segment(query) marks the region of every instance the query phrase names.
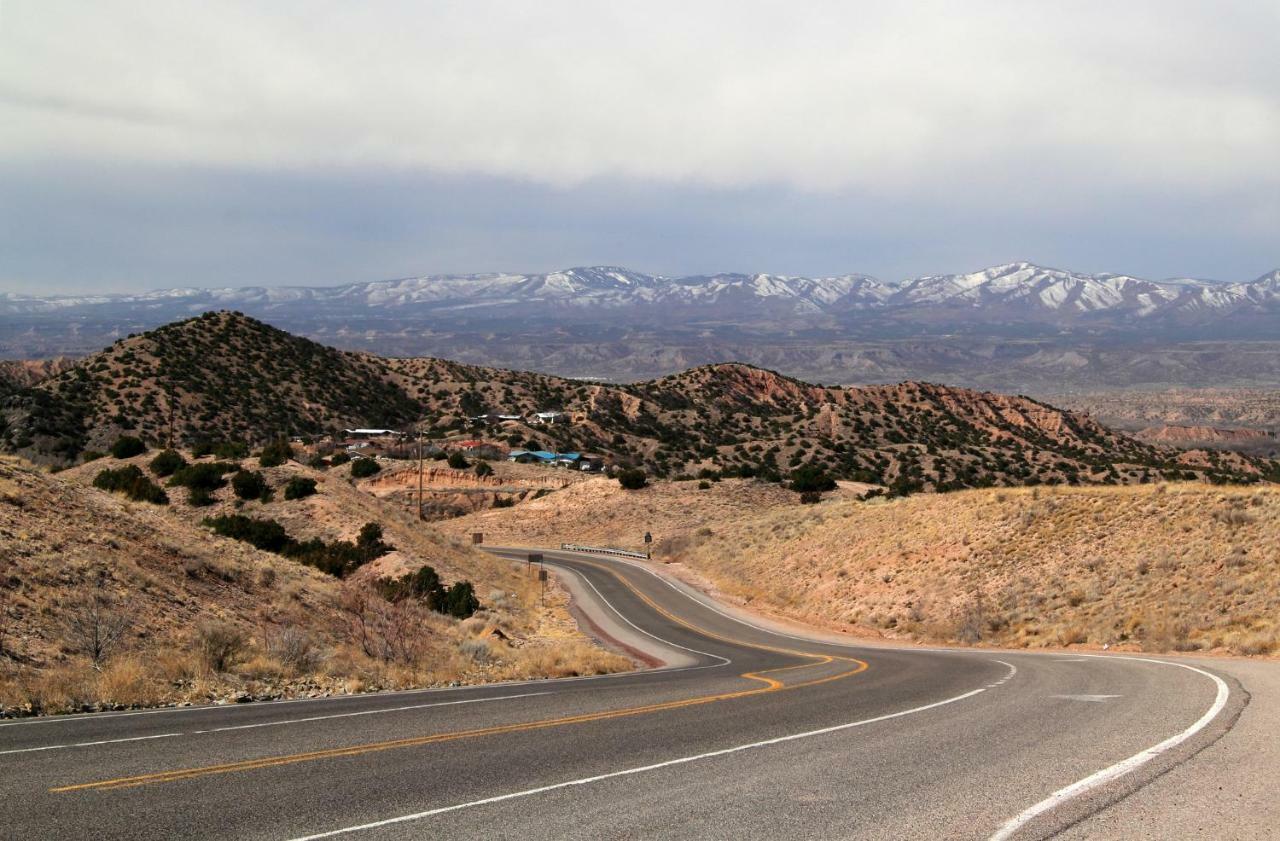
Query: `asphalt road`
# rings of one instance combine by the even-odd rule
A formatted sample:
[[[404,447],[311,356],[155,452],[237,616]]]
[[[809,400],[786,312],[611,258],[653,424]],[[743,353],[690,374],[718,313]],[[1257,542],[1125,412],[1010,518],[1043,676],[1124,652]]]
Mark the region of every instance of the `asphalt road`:
[[[802,637],[752,622],[627,561],[547,552],[573,590],[580,609],[603,634],[669,665],[626,675],[276,703],[91,715],[0,723],[0,837],[17,839],[294,838],[1037,838],[1068,831],[1074,837],[1178,837],[1192,825],[1217,837],[1264,837],[1222,789],[1196,801],[1204,819],[1164,831],[1158,806],[1135,808],[1173,771],[1193,776],[1199,753],[1228,735],[1249,698],[1238,682],[1211,666],[1135,658],[870,647]]]

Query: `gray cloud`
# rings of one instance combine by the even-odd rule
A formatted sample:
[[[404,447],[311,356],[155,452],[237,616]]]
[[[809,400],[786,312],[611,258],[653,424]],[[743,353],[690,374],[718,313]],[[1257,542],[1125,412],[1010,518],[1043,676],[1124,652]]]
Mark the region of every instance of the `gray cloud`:
[[[1280,79],[1274,59],[1280,8],[1248,1],[1037,2],[772,3],[322,3],[74,2],[43,0],[0,7],[0,288],[172,285],[189,282],[330,282],[446,270],[535,269],[590,262],[628,263],[647,270],[869,271],[889,276],[975,267],[1013,257],[1140,273],[1252,276],[1280,262],[1273,243],[1280,218]]]

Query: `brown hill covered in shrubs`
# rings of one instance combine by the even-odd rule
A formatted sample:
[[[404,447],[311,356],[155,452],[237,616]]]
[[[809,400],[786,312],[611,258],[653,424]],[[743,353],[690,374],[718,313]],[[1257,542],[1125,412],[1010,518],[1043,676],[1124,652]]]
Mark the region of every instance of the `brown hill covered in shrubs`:
[[[1277,475],[1277,463],[1230,453],[1187,453],[1143,443],[1110,430],[1088,418],[1027,398],[921,383],[855,388],[820,387],[742,364],[710,365],[645,383],[606,385],[429,359],[384,359],[327,348],[234,313],[212,313],[125,340],[65,372],[7,397],[0,406],[0,443],[13,452],[67,462],[84,449],[102,449],[124,430],[153,442],[207,439],[261,442],[279,435],[328,433],[352,425],[425,428],[434,434],[482,435],[521,447],[604,453],[616,463],[639,466],[658,477],[711,472],[782,479],[799,466],[810,464],[839,478],[882,485],[899,492],[1056,483],[1137,483],[1159,477],[1249,481]],[[563,411],[564,421],[543,427],[526,419],[541,410]],[[527,420],[472,421],[480,415],[518,415]]]
[[[135,466],[162,487],[167,483],[149,469],[154,451],[123,461],[105,459],[53,476],[11,458],[0,458],[0,715],[66,711],[73,709],[308,695],[608,671],[628,667],[627,661],[589,644],[566,614],[564,596],[557,591],[545,611],[538,606],[535,585],[513,568],[461,542],[421,528],[405,514],[355,489],[347,479],[290,463],[267,469],[247,458],[241,466],[261,473],[270,494],[241,501],[230,483],[211,492],[211,505],[191,507],[186,487],[166,487],[168,504],[139,503],[89,485],[100,471]],[[377,523],[387,550],[343,580],[287,556],[219,535],[203,524],[207,517],[238,515],[279,523],[297,541],[354,541],[365,523]],[[463,622],[413,600],[387,601],[375,580],[416,570],[430,564],[447,585],[471,581],[481,610]],[[284,490],[293,479],[314,479],[316,493],[288,500]]]

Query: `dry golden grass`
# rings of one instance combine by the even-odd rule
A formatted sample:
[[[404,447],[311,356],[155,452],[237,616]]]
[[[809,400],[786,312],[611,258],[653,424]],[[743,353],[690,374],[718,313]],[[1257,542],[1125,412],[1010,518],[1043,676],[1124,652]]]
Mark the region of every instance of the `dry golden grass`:
[[[1132,649],[1270,654],[1280,651],[1280,488],[1225,488],[1193,483],[1127,487],[985,490],[862,502],[834,497],[814,506],[796,505],[795,496],[758,483],[726,482],[707,492],[687,483],[666,483],[632,494],[603,484],[581,485],[514,509],[490,512],[443,525],[460,531],[481,530],[495,542],[547,545],[567,539],[633,545],[647,527],[655,533],[655,558],[734,601],[783,616],[866,635],[903,639],[1031,647],[1108,645]]]
[[[645,531],[652,532],[661,552],[672,548],[672,542],[682,544],[701,530],[716,529],[723,523],[734,522],[766,509],[779,511],[800,510],[797,495],[777,485],[736,479],[713,482],[707,490],[700,490],[697,481],[657,482],[637,491],[623,490],[615,479],[597,477],[511,508],[491,510],[435,524],[443,532],[463,537],[480,531],[489,545],[548,545],[563,542],[579,542],[642,550]]]
[[[443,535],[352,487],[345,479],[318,474],[295,464],[264,471],[277,490],[276,503],[245,503],[243,513],[278,519],[298,538],[351,539],[365,522],[378,521],[396,550],[363,570],[354,581],[342,582],[284,558],[214,535],[198,524],[204,516],[234,510],[229,487],[218,492],[215,506],[191,509],[180,490],[169,507],[135,503],[87,486],[93,475],[112,460],[50,476],[13,459],[0,459],[0,713],[65,712],[88,708],[324,694],[622,670],[632,664],[590,644],[570,617],[563,597],[540,606],[537,585],[514,566],[473,549],[466,540]],[[412,605],[391,609],[377,595],[371,600],[377,624],[372,641],[358,637],[346,592],[362,590],[371,577],[414,569],[432,564],[446,580],[471,579],[485,608],[478,620],[503,631],[482,663],[461,654],[461,645],[475,638],[475,627]],[[96,660],[73,629],[96,601],[110,617],[129,616],[122,637]],[[277,489],[296,474],[315,475],[321,488],[317,496],[285,502]]]
[[[1280,492],[1273,488],[1221,489],[1198,484],[1129,488],[975,491],[864,504],[828,503],[803,512],[779,512],[744,522],[734,529],[699,541],[680,558],[731,593],[792,616],[813,616],[893,637],[1032,647],[1104,644],[1158,651],[1216,650],[1250,654],[1270,653],[1280,645],[1280,582],[1274,572],[1280,556]]]

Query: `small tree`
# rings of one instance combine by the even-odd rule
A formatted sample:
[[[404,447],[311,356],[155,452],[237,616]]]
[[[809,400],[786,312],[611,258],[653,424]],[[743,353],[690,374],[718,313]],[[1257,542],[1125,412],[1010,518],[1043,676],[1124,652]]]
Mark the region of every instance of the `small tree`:
[[[287,500],[294,500],[303,498],[313,495],[317,492],[317,484],[315,479],[307,477],[298,476],[290,479],[285,488],[283,497]]]
[[[480,461],[476,463],[474,470],[475,475],[479,477],[484,477],[492,475],[494,471],[491,465],[484,461]]]
[[[261,472],[240,470],[233,476],[231,481],[234,493],[238,498],[246,500],[261,499],[270,491],[268,485]]]
[[[105,469],[99,472],[93,482],[94,487],[105,490],[123,493],[129,498],[138,501],[161,505],[167,504],[169,500],[163,489],[147,478],[140,468],[135,465],[127,465],[118,469]]]
[[[475,596],[473,585],[468,581],[458,581],[447,590],[444,601],[444,612],[453,617],[459,619],[467,618],[476,612],[480,606],[479,599]]]
[[[186,460],[174,450],[166,449],[155,456],[150,463],[149,467],[152,473],[159,477],[168,477],[181,468],[187,466]]]
[[[628,468],[621,471],[618,475],[618,480],[622,488],[629,490],[636,490],[645,487],[647,483],[647,477],[644,471],[638,468]]]
[[[231,459],[238,460],[247,457],[249,453],[249,449],[248,445],[242,442],[224,441],[213,446],[209,451],[218,458],[223,459]]]
[[[259,463],[261,467],[267,468],[280,466],[292,458],[294,454],[291,446],[287,439],[281,437],[264,447],[259,457]]]
[[[379,557],[391,550],[390,546],[383,541],[383,530],[380,524],[373,522],[369,522],[362,527],[357,537],[356,546],[372,558]]]
[[[147,448],[144,442],[140,438],[133,436],[120,436],[113,444],[111,448],[111,454],[113,458],[120,459],[126,459],[145,453]]]
[[[827,491],[835,490],[837,486],[836,482],[821,469],[809,464],[804,464],[791,473],[791,489],[801,494],[810,493],[820,493]]]
[[[351,471],[351,476],[357,479],[370,477],[380,472],[381,468],[377,461],[371,458],[364,457],[356,459],[352,462]]]
[[[460,452],[456,451],[449,454],[447,462],[449,467],[458,470],[465,470],[470,466],[468,461],[464,455]]]

